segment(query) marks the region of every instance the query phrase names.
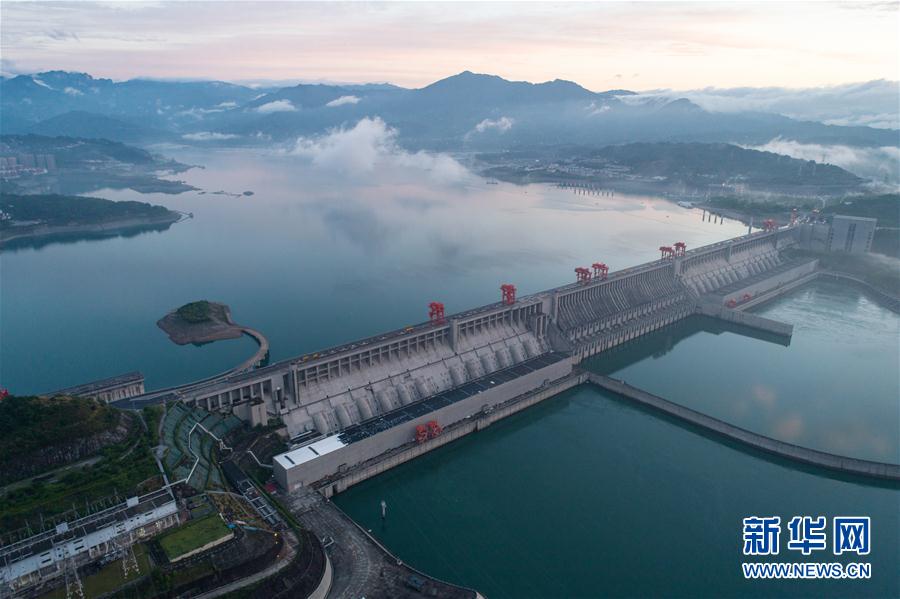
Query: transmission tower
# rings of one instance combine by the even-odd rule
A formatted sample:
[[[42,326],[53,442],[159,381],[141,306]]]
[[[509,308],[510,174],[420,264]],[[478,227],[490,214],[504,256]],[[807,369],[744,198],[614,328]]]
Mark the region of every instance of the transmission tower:
[[[118,537],[114,540],[114,545],[116,549],[116,556],[121,560],[123,571],[123,578],[127,578],[132,572],[139,573],[139,567],[133,549],[133,542],[132,533],[128,532],[126,537],[125,535]]]
[[[73,555],[65,560],[64,566],[66,590],[66,599],[85,599],[83,586],[77,571],[77,565]]]

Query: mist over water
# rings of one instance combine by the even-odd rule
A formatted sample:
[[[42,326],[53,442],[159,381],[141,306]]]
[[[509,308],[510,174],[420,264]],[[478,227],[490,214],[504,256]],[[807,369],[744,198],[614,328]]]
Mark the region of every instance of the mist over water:
[[[208,152],[165,150],[184,163],[205,165],[178,176],[210,193],[191,192],[174,196],[105,190],[91,194],[113,199],[136,199],[195,214],[193,218],[161,232],[121,238],[64,243],[0,252],[4,283],[0,292],[0,332],[3,338],[0,374],[3,385],[18,393],[41,392],[138,369],[146,375],[148,389],[171,385],[224,371],[253,353],[253,342],[246,338],[198,347],[173,345],[154,323],[167,312],[189,301],[206,298],[230,304],[235,321],[265,332],[275,361],[427,319],[427,302],[440,299],[451,313],[498,300],[501,283],[516,283],[521,296],[574,280],[573,268],[601,260],[616,270],[658,257],[658,246],[684,240],[692,247],[740,234],[746,227],[733,221],[717,224],[701,221],[701,213],[656,198],[584,196],[550,186],[488,185],[443,154],[406,154],[391,145],[390,134],[373,120],[366,134],[374,154],[362,170],[343,160],[318,164],[307,155],[237,150]],[[463,176],[448,178],[435,170],[439,164],[456,164]],[[254,191],[250,197],[212,193]],[[335,144],[326,138],[316,141],[325,148]],[[349,152],[345,145],[331,157]]]

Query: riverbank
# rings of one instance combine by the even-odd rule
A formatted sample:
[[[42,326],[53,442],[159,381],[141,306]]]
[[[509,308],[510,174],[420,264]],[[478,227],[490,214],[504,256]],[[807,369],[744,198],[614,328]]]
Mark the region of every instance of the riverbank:
[[[99,236],[103,237],[129,233],[155,230],[160,231],[168,229],[171,225],[183,219],[186,215],[174,211],[170,211],[164,215],[148,217],[132,217],[112,220],[95,223],[77,223],[62,225],[51,225],[39,224],[23,226],[13,226],[0,229],[0,248],[31,240],[51,240],[55,238],[75,238]]]

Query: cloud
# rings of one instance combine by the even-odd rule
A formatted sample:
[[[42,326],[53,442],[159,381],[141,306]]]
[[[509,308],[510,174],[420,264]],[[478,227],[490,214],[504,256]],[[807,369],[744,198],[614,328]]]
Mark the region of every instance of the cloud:
[[[226,109],[233,108],[237,106],[237,102],[233,101],[224,101],[220,103],[214,108]]]
[[[56,30],[49,31],[44,34],[50,39],[58,41],[63,41],[70,40],[79,41],[78,35],[73,32],[58,29]]]
[[[867,126],[882,128],[900,128],[900,111],[896,110],[900,102],[900,83],[881,79],[867,82],[809,88],[764,87],[758,88],[708,88],[684,91],[660,90],[619,98],[625,103],[641,103],[661,99],[687,98],[706,110],[714,112],[738,112],[749,111],[774,113],[802,120],[822,121],[829,124]]]
[[[496,120],[488,119],[484,119],[475,126],[474,131],[478,133],[483,133],[489,130],[496,130],[501,133],[504,133],[510,129],[511,129],[514,123],[514,119],[504,116]]]
[[[4,57],[0,57],[0,76],[7,77],[13,77],[17,75],[21,74],[21,72],[16,66],[15,62],[9,59]]]
[[[434,154],[422,151],[411,153],[401,148],[397,142],[397,130],[387,126],[379,117],[361,119],[351,128],[334,129],[324,135],[316,137],[301,137],[297,141],[291,154],[309,159],[315,166],[353,176],[365,175],[382,168],[410,169],[428,172],[431,178],[441,183],[453,183],[468,179],[471,175],[459,162],[444,154]]]
[[[352,104],[356,104],[360,101],[359,97],[351,95],[345,95],[331,101],[326,104],[327,107],[336,107],[344,105]]]
[[[900,147],[890,146],[870,148],[853,147],[841,145],[826,145],[802,143],[778,137],[761,146],[745,146],[752,149],[786,155],[800,159],[836,165],[864,178],[868,178],[880,183],[900,184]]]
[[[31,78],[33,82],[40,86],[53,90],[54,88],[49,85],[37,77],[33,76]]]
[[[267,113],[288,112],[293,112],[298,109],[288,100],[276,100],[259,106],[255,110],[260,113],[269,114]]]
[[[590,116],[593,116],[601,114],[611,110],[611,107],[607,104],[603,104],[598,106],[596,102],[591,101],[586,108]]]
[[[215,141],[233,139],[240,137],[234,134],[227,134],[216,132],[202,131],[200,132],[186,134],[182,136],[183,139],[191,141]]]
[[[71,87],[65,87],[64,91],[67,95],[76,96],[82,96],[83,92],[75,88]]]

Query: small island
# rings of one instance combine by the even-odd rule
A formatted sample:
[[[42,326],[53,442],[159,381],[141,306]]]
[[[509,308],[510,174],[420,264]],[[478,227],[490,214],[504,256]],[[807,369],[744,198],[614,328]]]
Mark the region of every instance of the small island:
[[[113,201],[101,198],[52,194],[25,195],[6,193],[0,193],[0,247],[9,242],[41,237],[78,236],[97,236],[116,235],[132,231],[153,230],[163,230],[182,218],[182,214],[157,205],[133,201]]]
[[[233,323],[228,305],[202,300],[186,304],[168,314],[157,322],[158,326],[167,333],[171,340],[179,345],[194,344],[204,344],[219,340],[238,338],[243,334],[245,328]]]

